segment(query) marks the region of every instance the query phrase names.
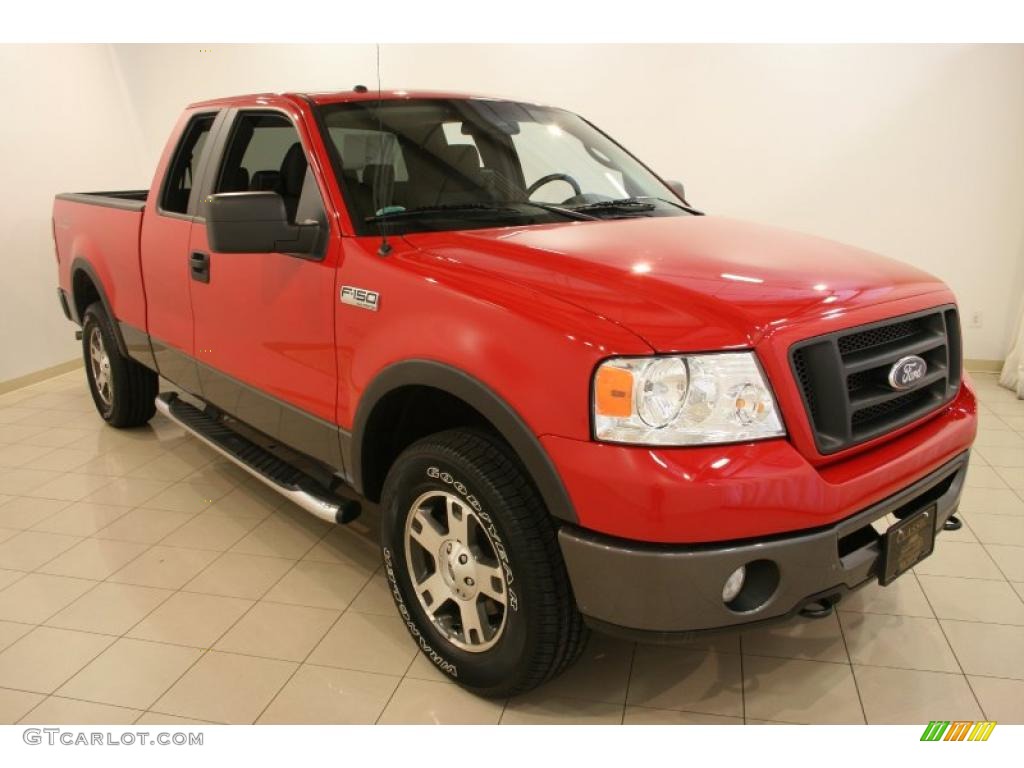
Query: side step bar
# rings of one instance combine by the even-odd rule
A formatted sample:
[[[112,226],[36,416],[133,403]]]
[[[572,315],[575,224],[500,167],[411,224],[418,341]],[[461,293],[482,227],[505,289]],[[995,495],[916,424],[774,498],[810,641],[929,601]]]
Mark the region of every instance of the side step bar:
[[[201,410],[182,400],[174,393],[162,393],[154,400],[158,411],[243,469],[302,508],[325,521],[342,524],[350,522],[360,515],[361,507],[359,502],[336,495],[308,474],[281,459]]]

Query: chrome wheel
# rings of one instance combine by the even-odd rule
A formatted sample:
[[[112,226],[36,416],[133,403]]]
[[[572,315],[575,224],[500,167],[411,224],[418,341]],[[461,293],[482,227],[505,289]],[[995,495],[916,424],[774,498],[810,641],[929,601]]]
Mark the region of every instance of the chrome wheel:
[[[106,350],[99,326],[94,326],[91,330],[89,338],[89,363],[96,392],[104,405],[108,406],[112,405],[112,381],[109,355]]]
[[[507,615],[508,592],[506,578],[493,540],[481,518],[457,496],[443,491],[430,491],[417,498],[408,512],[405,525],[405,550],[406,562],[419,603],[434,625],[450,643],[463,650],[473,652],[486,651],[497,643],[504,631]]]

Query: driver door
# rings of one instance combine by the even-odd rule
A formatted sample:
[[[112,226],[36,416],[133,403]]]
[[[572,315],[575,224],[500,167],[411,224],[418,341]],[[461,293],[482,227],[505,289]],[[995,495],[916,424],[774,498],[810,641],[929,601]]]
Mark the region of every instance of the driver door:
[[[271,437],[335,467],[342,467],[335,416],[337,389],[336,347],[334,338],[335,276],[338,254],[337,240],[329,236],[322,194],[308,165],[308,155],[294,115],[276,110],[242,110],[234,113],[213,174],[211,192],[272,191],[282,195],[291,222],[318,219],[323,225],[318,253],[217,253],[210,249],[204,220],[193,225],[190,245],[191,297],[195,330],[195,352],[204,399]]]

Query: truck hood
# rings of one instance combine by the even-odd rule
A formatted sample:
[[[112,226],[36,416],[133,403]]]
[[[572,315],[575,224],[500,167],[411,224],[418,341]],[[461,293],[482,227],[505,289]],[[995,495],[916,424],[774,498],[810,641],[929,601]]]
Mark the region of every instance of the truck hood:
[[[939,279],[910,266],[860,249],[819,238],[716,216],[619,219],[525,227],[413,234],[404,236],[414,247],[442,258],[450,265],[464,265],[562,299],[624,326],[660,352],[751,347],[768,331],[856,308],[947,289]]]

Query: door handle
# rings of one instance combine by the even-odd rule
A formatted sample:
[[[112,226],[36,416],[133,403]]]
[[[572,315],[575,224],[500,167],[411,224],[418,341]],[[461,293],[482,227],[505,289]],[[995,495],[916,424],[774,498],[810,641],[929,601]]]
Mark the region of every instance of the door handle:
[[[210,279],[210,259],[209,254],[201,252],[193,252],[190,256],[190,270],[192,279],[204,283],[209,283]]]

